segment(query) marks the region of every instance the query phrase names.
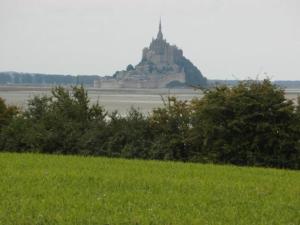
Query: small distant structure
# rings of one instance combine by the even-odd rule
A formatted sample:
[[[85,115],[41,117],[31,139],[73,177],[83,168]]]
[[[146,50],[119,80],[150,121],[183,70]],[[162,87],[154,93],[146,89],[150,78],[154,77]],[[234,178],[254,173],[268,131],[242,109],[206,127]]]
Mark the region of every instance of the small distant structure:
[[[94,81],[94,88],[147,88],[182,87],[190,85],[195,86],[199,85],[204,86],[207,84],[207,80],[198,69],[187,59],[183,55],[183,51],[175,45],[171,45],[163,38],[161,19],[159,25],[159,30],[156,38],[152,40],[149,47],[144,48],[142,52],[142,59],[134,68],[131,64],[127,66],[126,70],[116,72],[113,76],[108,76]]]

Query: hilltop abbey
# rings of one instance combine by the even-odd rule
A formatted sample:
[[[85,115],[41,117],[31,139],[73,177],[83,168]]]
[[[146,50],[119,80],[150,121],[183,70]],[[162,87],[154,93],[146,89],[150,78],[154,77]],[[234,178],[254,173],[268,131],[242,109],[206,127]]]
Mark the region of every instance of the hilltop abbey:
[[[131,65],[127,66],[126,70],[116,72],[112,77],[106,77],[95,81],[95,87],[102,88],[148,88],[181,87],[190,85],[197,86],[206,86],[206,80],[198,69],[187,59],[183,55],[183,51],[174,45],[170,45],[163,37],[161,21],[159,22],[159,30],[156,39],[152,39],[150,46],[143,49],[141,62],[134,67]]]

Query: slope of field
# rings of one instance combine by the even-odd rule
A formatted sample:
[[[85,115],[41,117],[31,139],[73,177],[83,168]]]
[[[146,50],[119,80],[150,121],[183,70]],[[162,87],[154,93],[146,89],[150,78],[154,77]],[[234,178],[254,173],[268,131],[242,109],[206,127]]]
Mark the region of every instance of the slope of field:
[[[300,224],[300,171],[291,171],[257,168],[248,168],[168,162],[146,161],[84,157],[66,156],[56,156],[32,154],[18,154],[0,153],[0,224],[94,224],[231,224],[276,225],[274,224],[296,225]]]

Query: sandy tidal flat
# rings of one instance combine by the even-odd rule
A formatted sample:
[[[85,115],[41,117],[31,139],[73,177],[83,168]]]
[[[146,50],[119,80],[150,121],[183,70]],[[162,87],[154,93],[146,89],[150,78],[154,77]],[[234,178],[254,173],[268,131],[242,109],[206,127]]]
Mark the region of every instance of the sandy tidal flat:
[[[92,102],[94,103],[98,101],[103,106],[110,112],[116,110],[123,114],[127,112],[131,107],[139,108],[142,112],[147,113],[151,111],[152,109],[163,105],[162,97],[166,98],[168,96],[175,96],[182,100],[190,100],[196,97],[202,97],[203,95],[201,91],[192,89],[88,89],[88,94]],[[27,101],[37,95],[39,96],[51,94],[51,88],[43,87],[0,87],[0,97],[4,98],[8,104],[16,105],[20,107],[25,108],[27,104]],[[286,97],[295,101],[300,94],[300,89],[291,89],[286,91]]]

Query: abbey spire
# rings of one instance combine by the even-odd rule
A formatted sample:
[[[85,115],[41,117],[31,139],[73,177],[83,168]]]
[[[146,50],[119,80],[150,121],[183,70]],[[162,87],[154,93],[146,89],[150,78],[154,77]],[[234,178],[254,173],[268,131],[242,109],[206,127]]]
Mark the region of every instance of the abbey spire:
[[[187,84],[190,86],[206,86],[206,80],[198,69],[188,59],[183,56],[183,51],[174,45],[172,45],[163,37],[162,28],[162,23],[160,18],[157,37],[153,37],[149,47],[143,48],[141,61],[134,67],[131,65],[126,68],[126,70],[118,71],[110,78],[105,78],[100,82],[99,87],[118,88],[118,87],[127,88],[162,88],[183,87]]]
[[[162,29],[161,20],[160,18],[159,27],[159,31],[157,35],[157,39],[162,40],[163,38]]]

